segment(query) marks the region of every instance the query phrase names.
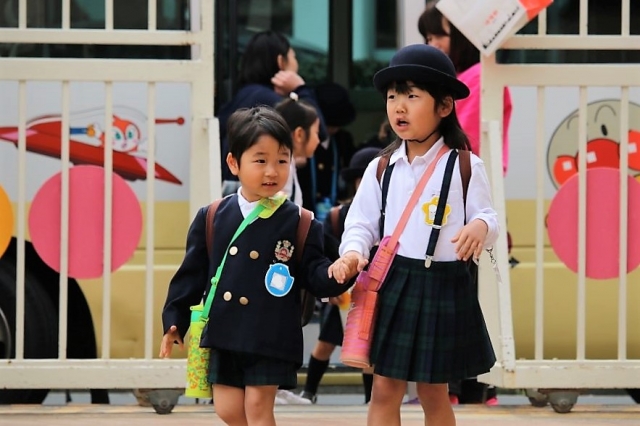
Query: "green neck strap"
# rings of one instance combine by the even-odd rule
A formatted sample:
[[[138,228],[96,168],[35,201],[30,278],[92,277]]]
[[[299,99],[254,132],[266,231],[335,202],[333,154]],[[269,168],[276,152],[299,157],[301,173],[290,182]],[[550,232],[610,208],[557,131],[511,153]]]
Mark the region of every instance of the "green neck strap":
[[[208,319],[210,310],[221,274],[229,251],[231,246],[240,234],[245,230],[247,226],[255,220],[266,207],[264,203],[259,203],[242,222],[231,239],[221,262],[216,271],[215,275],[211,280],[211,288],[206,299],[201,318],[201,320],[206,322]]]

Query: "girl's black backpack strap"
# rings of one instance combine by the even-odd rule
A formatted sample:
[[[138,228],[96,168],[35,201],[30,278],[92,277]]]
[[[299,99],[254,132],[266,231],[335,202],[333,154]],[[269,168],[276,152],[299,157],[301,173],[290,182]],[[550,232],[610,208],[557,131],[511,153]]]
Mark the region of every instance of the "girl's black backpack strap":
[[[395,164],[389,164],[391,154],[388,154],[381,157],[378,164],[376,174],[377,181],[381,186],[382,193],[381,206],[379,222],[379,227],[380,239],[384,238],[384,226],[387,198],[391,175]]]
[[[458,151],[454,150],[451,150],[446,166],[445,172],[439,197],[438,198],[438,203],[432,228],[426,252],[425,267],[429,267],[431,263],[439,236],[449,193],[450,185],[456,160],[458,156]]]

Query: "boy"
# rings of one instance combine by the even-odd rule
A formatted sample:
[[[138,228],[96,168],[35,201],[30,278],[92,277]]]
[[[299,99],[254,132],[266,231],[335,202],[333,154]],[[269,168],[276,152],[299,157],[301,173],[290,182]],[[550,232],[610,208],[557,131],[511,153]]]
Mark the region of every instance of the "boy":
[[[237,110],[230,118],[228,125],[229,153],[226,160],[231,172],[239,178],[241,186],[237,193],[223,199],[213,219],[214,238],[210,258],[206,246],[206,206],[199,210],[189,230],[185,258],[170,284],[163,314],[164,334],[160,356],[169,357],[174,342],[181,344],[189,324],[190,306],[198,304],[210,289],[208,283],[219,265],[224,262],[211,308],[208,323],[202,334],[201,347],[212,348],[208,378],[212,385],[216,413],[228,425],[276,425],[272,407],[277,388],[296,388],[296,372],[302,363],[303,340],[300,319],[300,285],[306,286],[310,292],[319,297],[337,296],[349,288],[342,283],[356,272],[343,263],[335,268],[323,254],[322,225],[312,220],[304,247],[295,247],[297,226],[300,219],[300,209],[279,192],[287,182],[292,154],[292,142],[289,128],[278,113],[266,107]],[[232,237],[243,220],[263,206],[268,206],[233,241]],[[302,249],[302,261],[298,263],[293,253]]]

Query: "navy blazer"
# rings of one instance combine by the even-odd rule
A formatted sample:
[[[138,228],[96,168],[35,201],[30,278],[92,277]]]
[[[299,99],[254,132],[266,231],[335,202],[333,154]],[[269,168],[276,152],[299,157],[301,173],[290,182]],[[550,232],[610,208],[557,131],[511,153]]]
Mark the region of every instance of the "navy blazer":
[[[328,278],[328,268],[332,262],[323,255],[323,226],[316,220],[312,220],[300,264],[296,260],[296,234],[300,214],[299,207],[287,200],[270,218],[257,220],[250,224],[232,245],[227,256],[201,342],[201,346],[261,355],[302,364],[303,339],[300,321],[301,314],[300,285],[304,286],[317,297],[331,297],[344,293],[350,286]],[[211,258],[208,258],[206,243],[206,206],[199,210],[188,232],[186,252],[183,262],[171,281],[162,315],[165,334],[172,325],[176,325],[181,336],[186,334],[190,321],[190,306],[199,304],[210,289],[210,281],[222,259],[232,237],[243,219],[236,193],[222,201],[213,220],[215,230]],[[277,263],[287,265],[294,280],[292,291],[281,297],[274,296],[267,290],[265,277],[271,265]]]

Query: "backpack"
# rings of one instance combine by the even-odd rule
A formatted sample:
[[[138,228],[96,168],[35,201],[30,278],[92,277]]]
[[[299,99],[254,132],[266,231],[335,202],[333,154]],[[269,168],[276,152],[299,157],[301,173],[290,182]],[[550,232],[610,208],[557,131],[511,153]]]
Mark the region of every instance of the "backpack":
[[[300,218],[296,233],[296,247],[301,248],[295,251],[296,262],[301,265],[303,252],[310,226],[313,219],[313,215],[308,209],[300,208]],[[300,288],[301,312],[301,326],[307,325],[313,315],[315,307],[315,296],[309,292],[304,288]],[[213,219],[222,199],[219,199],[212,202],[208,207],[206,218],[206,241],[207,251],[210,257],[214,234]]]

